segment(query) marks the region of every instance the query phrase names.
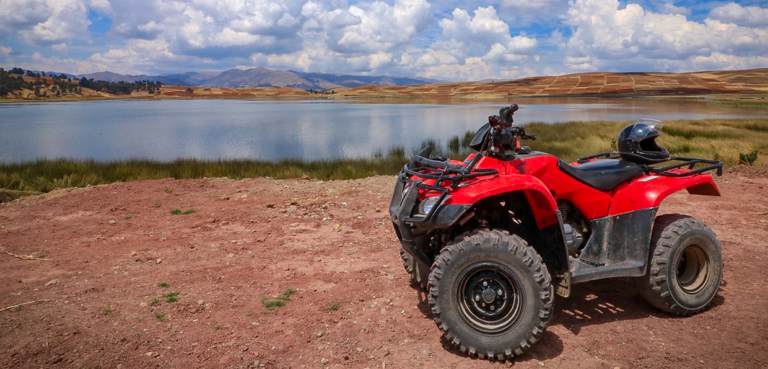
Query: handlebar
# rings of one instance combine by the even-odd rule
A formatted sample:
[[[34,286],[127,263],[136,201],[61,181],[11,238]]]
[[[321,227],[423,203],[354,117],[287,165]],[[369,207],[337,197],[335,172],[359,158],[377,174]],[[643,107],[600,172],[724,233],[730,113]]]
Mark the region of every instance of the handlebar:
[[[460,165],[452,164],[447,162],[435,160],[428,159],[421,156],[417,155],[412,158],[410,165],[411,169],[418,166],[444,170],[450,172],[461,172],[465,167]]]

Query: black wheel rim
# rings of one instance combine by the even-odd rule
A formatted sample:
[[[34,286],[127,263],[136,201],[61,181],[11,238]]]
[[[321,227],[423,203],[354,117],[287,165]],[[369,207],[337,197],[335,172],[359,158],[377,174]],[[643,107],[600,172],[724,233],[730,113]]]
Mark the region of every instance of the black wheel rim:
[[[457,290],[457,298],[460,315],[467,324],[479,331],[490,334],[502,332],[515,324],[522,312],[522,296],[519,282],[497,263],[485,263],[470,267],[463,275]]]
[[[676,262],[676,274],[677,284],[683,292],[690,294],[694,294],[701,291],[706,285],[709,279],[711,263],[707,254],[704,249],[697,245],[690,245],[685,247]]]

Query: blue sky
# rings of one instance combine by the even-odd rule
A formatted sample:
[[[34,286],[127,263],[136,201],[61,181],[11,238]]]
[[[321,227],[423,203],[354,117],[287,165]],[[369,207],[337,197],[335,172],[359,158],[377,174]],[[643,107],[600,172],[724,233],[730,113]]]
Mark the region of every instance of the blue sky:
[[[551,75],[595,71],[666,71],[675,72],[768,67],[768,1],[614,0],[499,0],[495,1],[419,0],[119,0],[0,0],[0,66],[73,73],[87,73],[107,70],[127,74],[159,74],[257,67],[331,73],[428,77],[445,80],[510,79],[536,75]]]

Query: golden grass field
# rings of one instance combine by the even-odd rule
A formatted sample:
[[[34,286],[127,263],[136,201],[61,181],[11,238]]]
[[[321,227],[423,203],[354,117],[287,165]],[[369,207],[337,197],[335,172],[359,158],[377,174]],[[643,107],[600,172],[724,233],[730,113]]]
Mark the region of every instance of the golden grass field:
[[[507,81],[445,83],[415,86],[369,86],[336,88],[331,90],[339,97],[345,98],[354,97],[479,97],[494,98],[510,96],[592,96],[611,97],[704,95],[715,94],[739,94],[762,95],[768,94],[768,68],[747,70],[680,73],[617,73],[605,72],[585,73],[556,76],[533,77]]]

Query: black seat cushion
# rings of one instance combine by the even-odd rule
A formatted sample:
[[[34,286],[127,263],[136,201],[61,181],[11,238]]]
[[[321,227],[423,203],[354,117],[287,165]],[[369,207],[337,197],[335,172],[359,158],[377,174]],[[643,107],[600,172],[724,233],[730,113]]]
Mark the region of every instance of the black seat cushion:
[[[601,159],[574,166],[572,166],[561,160],[558,161],[559,168],[565,173],[579,181],[587,185],[602,191],[612,191],[620,184],[640,176],[644,173],[643,169],[637,164],[627,161],[612,159]]]

